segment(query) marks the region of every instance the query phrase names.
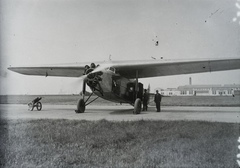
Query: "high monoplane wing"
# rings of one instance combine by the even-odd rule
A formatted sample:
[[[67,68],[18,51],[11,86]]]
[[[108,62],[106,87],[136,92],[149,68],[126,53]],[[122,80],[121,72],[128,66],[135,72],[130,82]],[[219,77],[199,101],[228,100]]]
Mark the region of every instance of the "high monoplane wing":
[[[119,62],[114,66],[119,74],[127,78],[135,78],[136,76],[136,71],[138,71],[138,77],[141,78],[151,77],[162,76],[166,76],[184,74],[198,73],[205,72],[221,71],[228,70],[240,69],[240,58],[236,58],[232,59],[213,59],[209,60],[205,59],[193,60],[154,60],[141,62],[135,61],[130,61],[123,63]]]
[[[83,75],[84,71],[84,65],[76,66],[72,66],[66,65],[58,66],[52,65],[54,66],[45,66],[27,67],[9,67],[8,69],[15,72],[26,75],[46,76],[50,76],[67,77],[79,77]]]
[[[117,73],[127,78],[136,78],[136,70],[138,73],[138,77],[141,78],[164,76],[195,73],[208,72],[229,70],[240,69],[240,58],[235,58],[231,59],[211,59],[177,60],[153,60],[135,61],[137,60],[131,61],[122,61],[102,62],[98,64],[100,65],[98,68],[100,72],[102,66],[102,70],[108,67],[114,67]],[[67,65],[49,66],[27,67],[9,67],[8,69],[22,74],[29,75],[48,76],[71,77],[81,77],[84,73],[84,68],[87,63],[85,64],[77,64]]]

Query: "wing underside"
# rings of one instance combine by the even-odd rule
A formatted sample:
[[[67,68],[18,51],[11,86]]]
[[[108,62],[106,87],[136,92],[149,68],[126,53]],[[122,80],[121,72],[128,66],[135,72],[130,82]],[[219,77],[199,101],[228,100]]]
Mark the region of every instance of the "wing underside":
[[[197,73],[219,71],[232,70],[236,69],[240,69],[240,58],[234,59],[230,59],[194,60],[161,60],[139,61],[117,61],[109,63],[102,62],[98,64],[104,68],[105,70],[105,66],[113,67],[116,69],[116,73],[127,78],[131,79],[136,78],[136,72],[138,72],[138,77],[141,78],[153,77],[162,76]],[[27,75],[48,76],[71,77],[81,77],[84,73],[84,65],[64,66],[63,66],[31,67],[12,67],[8,68],[8,69],[18,73]]]
[[[84,71],[84,67],[66,67],[68,66],[62,67],[57,67],[51,66],[53,67],[12,67],[8,68],[8,69],[21,74],[28,75],[45,76],[49,76],[66,77],[79,77],[83,75]]]
[[[135,78],[136,76],[136,71],[138,71],[138,76],[139,78],[143,78],[161,76],[166,76],[184,74],[198,73],[207,72],[220,71],[229,70],[240,69],[240,59],[224,59],[222,60],[212,60],[190,61],[154,61],[142,63],[137,63],[121,65],[116,66],[116,69],[118,69],[118,73],[123,76],[129,78]]]

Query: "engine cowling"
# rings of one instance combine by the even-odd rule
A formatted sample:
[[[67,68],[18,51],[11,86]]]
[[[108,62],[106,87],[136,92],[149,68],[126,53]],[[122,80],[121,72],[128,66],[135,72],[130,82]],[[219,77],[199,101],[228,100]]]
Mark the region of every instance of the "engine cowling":
[[[103,72],[99,71],[92,73],[92,71],[94,71],[99,65],[96,66],[95,63],[91,63],[90,67],[89,65],[86,65],[85,68],[85,73],[83,74],[87,75],[86,83],[92,88],[95,88],[99,82],[100,81],[102,81],[101,74],[102,76]]]

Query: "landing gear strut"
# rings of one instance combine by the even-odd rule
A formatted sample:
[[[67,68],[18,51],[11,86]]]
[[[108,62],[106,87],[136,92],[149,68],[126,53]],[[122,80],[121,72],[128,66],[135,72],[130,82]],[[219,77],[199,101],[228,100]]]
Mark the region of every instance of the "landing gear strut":
[[[136,95],[136,99],[134,103],[134,109],[133,114],[140,114],[141,110],[142,102],[141,104],[141,100],[142,99],[138,98],[138,90],[139,92],[138,83],[138,70],[136,70],[136,82],[135,89]]]
[[[94,101],[100,97],[97,97],[91,101],[89,103],[88,101],[93,94],[92,92],[88,97],[86,101],[84,101],[85,94],[86,90],[86,83],[84,80],[83,85],[82,96],[81,100],[80,98],[77,104],[77,110],[74,111],[77,113],[84,113],[85,111],[86,106],[93,102]]]

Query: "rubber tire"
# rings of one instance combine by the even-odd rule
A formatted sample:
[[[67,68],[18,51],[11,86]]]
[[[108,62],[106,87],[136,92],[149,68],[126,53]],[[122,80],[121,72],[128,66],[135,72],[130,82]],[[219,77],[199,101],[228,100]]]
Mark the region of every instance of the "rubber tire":
[[[135,101],[134,105],[134,109],[133,113],[136,114],[140,114],[141,110],[141,106],[142,102],[141,104],[141,99],[137,98]]]
[[[80,99],[77,104],[77,110],[74,111],[77,113],[84,113],[85,111],[85,103],[83,99]]]
[[[42,103],[41,102],[37,102],[36,107],[38,111],[41,111],[42,107]]]

